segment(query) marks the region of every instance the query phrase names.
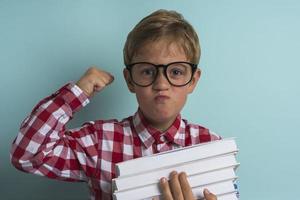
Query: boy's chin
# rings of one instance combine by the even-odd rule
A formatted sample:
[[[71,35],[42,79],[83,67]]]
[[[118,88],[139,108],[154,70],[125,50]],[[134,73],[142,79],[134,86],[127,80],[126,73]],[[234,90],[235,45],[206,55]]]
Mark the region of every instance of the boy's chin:
[[[153,114],[152,112],[152,116],[154,119],[155,120],[159,122],[167,122],[176,118],[178,114],[177,113],[177,112],[169,110],[157,110],[156,112],[155,110]]]
[[[181,110],[174,109],[174,107],[170,106],[154,106],[150,107],[150,106],[143,109],[143,108],[141,109],[146,117],[151,119],[151,121],[162,122],[168,122],[176,118],[180,111]]]

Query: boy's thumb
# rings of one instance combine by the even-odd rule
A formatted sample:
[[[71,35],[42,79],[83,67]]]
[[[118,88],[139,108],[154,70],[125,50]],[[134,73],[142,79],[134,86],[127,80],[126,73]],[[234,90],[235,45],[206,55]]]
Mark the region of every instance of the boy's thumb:
[[[217,200],[217,196],[210,192],[208,189],[204,189],[204,193],[203,191],[205,199],[206,200]]]

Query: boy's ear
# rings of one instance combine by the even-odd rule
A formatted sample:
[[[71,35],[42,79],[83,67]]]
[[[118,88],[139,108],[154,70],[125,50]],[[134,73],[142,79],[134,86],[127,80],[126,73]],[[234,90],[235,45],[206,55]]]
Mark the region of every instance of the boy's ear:
[[[201,72],[200,68],[197,68],[189,85],[188,86],[188,93],[192,93],[196,86],[198,81],[199,80],[201,76]]]
[[[134,86],[133,82],[132,81],[130,75],[130,71],[129,73],[128,69],[124,68],[123,70],[123,74],[128,88],[130,92],[135,93]]]

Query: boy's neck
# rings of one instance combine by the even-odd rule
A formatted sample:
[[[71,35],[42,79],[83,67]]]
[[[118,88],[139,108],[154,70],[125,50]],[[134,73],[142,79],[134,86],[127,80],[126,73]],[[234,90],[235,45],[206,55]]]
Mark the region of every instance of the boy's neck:
[[[152,120],[148,118],[144,115],[146,122],[147,120],[148,125],[162,132],[164,132],[170,128],[174,122],[177,116],[173,118],[163,122],[159,122]]]

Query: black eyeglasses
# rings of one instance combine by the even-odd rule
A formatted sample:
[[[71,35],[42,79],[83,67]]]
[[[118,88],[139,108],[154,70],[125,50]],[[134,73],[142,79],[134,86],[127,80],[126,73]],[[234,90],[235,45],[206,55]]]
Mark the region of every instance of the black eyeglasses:
[[[163,68],[163,72],[169,83],[174,86],[179,87],[187,85],[192,79],[193,75],[197,68],[197,64],[189,63],[190,62],[185,62],[179,61],[181,62],[174,62],[164,65],[163,64],[157,65],[152,63],[146,62],[139,62],[126,65],[126,68],[129,70],[132,81],[137,85],[142,87],[146,87],[152,85],[155,81],[157,77],[159,72],[159,68]]]

